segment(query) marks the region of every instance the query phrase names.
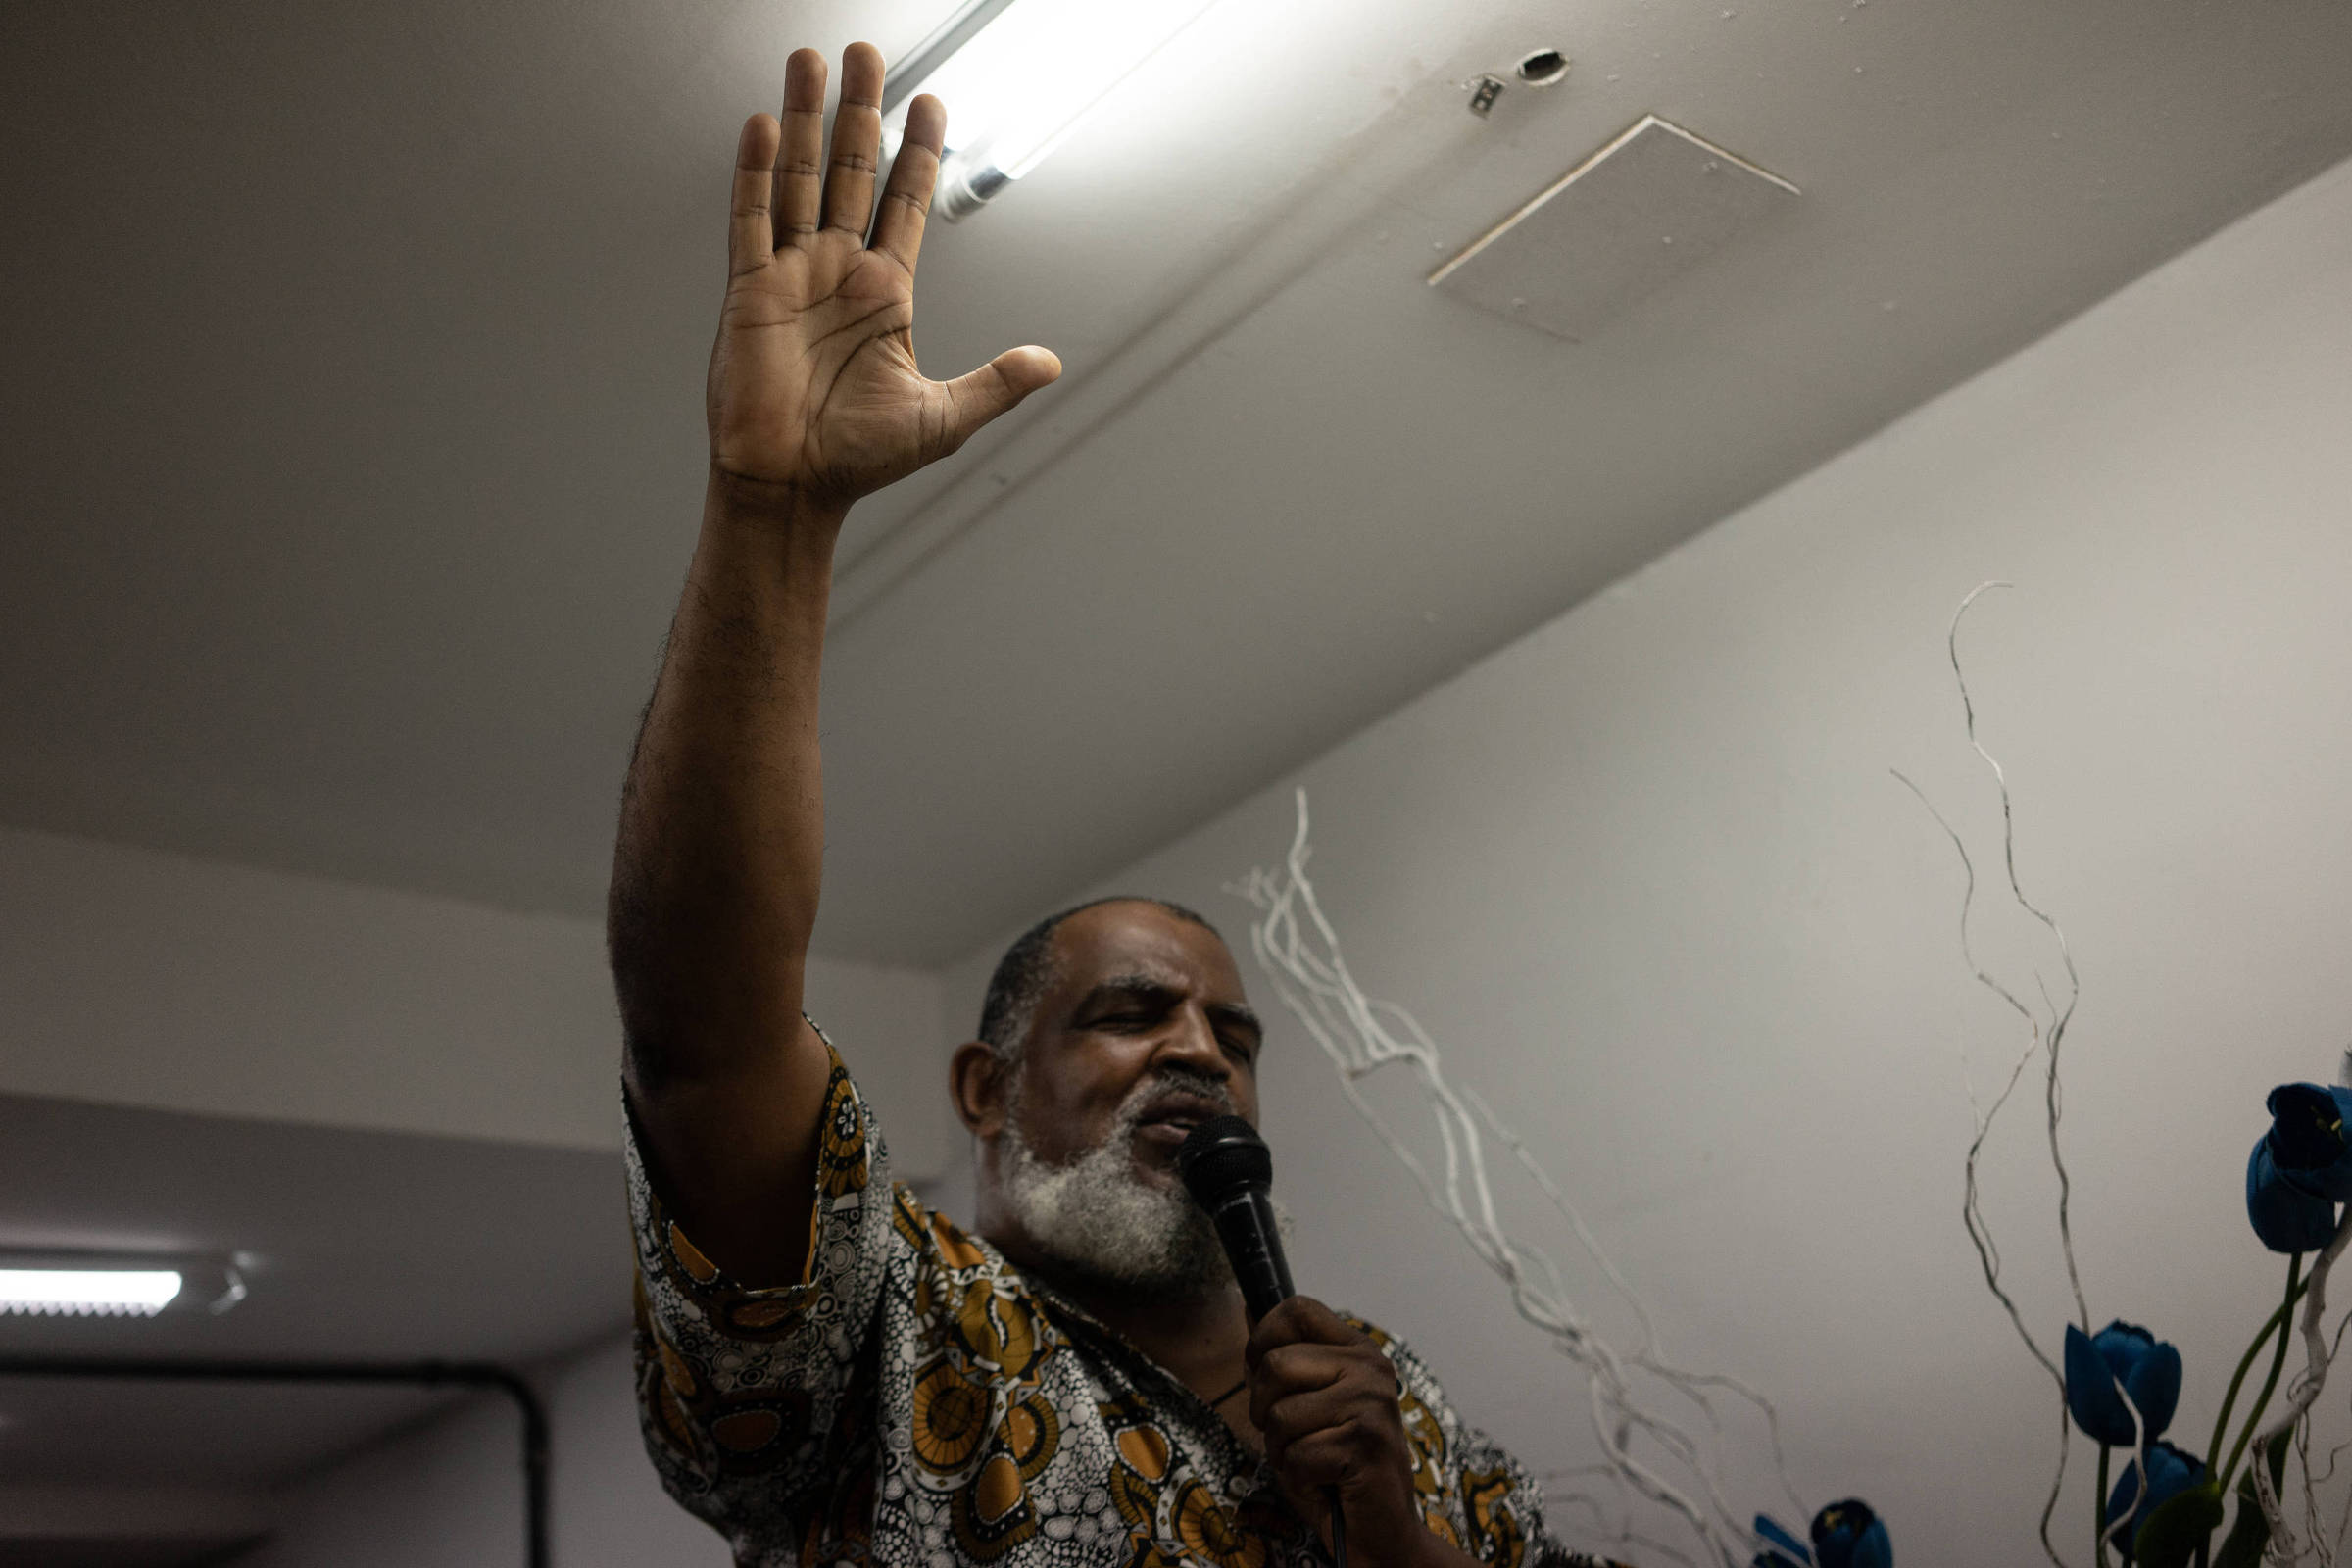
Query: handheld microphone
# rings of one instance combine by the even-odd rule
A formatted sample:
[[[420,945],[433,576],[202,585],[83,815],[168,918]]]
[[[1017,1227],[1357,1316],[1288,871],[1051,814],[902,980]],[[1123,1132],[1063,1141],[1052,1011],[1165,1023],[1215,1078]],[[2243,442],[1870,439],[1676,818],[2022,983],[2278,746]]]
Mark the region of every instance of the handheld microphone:
[[[1287,1265],[1270,1198],[1271,1152],[1247,1120],[1228,1114],[1200,1124],[1187,1137],[1176,1154],[1177,1173],[1195,1201],[1210,1215],[1244,1298],[1247,1315],[1252,1328],[1273,1308],[1296,1294]],[[1346,1568],[1348,1558],[1346,1523],[1337,1487],[1324,1487],[1335,1568]]]
[[[1244,1297],[1247,1314],[1251,1326],[1295,1292],[1282,1250],[1270,1198],[1271,1152],[1252,1127],[1240,1116],[1226,1115],[1200,1124],[1188,1135],[1176,1155],[1177,1172],[1196,1202],[1210,1216]]]

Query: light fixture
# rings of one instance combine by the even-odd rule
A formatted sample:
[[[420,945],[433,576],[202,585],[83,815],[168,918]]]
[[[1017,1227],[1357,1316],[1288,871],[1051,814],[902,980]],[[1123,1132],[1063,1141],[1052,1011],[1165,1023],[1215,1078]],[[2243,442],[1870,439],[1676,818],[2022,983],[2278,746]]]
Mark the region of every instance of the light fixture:
[[[37,1269],[0,1269],[0,1312],[35,1315],[85,1316],[154,1316],[182,1293],[182,1274],[172,1270],[83,1269],[41,1268]]]
[[[23,1252],[0,1252],[0,1315],[77,1317],[153,1317],[165,1312],[207,1311],[217,1315],[243,1299],[248,1291],[236,1260],[218,1257],[146,1256],[60,1251]]]
[[[882,102],[885,153],[894,158],[903,138],[907,103],[918,90],[936,94],[948,109],[948,141],[932,209],[955,220],[976,210],[1042,161],[1089,112],[1217,2],[1210,0],[971,0],[887,72]]]

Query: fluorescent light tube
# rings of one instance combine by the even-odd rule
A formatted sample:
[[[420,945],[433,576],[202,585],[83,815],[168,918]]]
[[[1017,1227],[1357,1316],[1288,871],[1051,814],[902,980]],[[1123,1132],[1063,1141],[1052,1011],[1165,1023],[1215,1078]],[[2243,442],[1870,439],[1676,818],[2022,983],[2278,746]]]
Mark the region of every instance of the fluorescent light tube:
[[[948,110],[948,142],[933,208],[952,220],[966,216],[1036,166],[1102,101],[1215,4],[1217,0],[972,0],[888,72],[883,100],[885,153],[894,158],[903,137],[907,103],[917,91],[938,95]]]
[[[71,1316],[154,1316],[179,1296],[183,1282],[180,1272],[168,1270],[0,1268],[0,1313]]]

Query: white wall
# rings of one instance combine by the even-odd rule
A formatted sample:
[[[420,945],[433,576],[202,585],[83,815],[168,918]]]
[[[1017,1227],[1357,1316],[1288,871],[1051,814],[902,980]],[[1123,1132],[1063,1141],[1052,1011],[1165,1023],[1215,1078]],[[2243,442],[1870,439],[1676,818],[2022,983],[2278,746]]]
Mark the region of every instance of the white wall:
[[[427,1563],[455,1568],[502,1568],[526,1561],[517,1416],[511,1401],[486,1395],[469,1399],[450,1414],[371,1447],[279,1497],[277,1527],[270,1542],[235,1559],[240,1568],[405,1568]]]
[[[2274,1267],[2243,1227],[2238,1179],[2271,1083],[2329,1073],[2352,1012],[2341,941],[2352,924],[2352,657],[2342,609],[2352,593],[2352,165],[2213,240],[2040,344],[1349,741],[1302,775],[1317,807],[1318,881],[1361,979],[1422,1014],[1460,1081],[1505,1108],[1582,1202],[1684,1361],[1745,1373],[1781,1400],[1797,1482],[1813,1503],[1858,1492],[1890,1516],[1905,1568],[2028,1562],[2049,1445],[2049,1391],[1984,1293],[1957,1220],[1966,1054],[1981,1091],[2020,1043],[2004,1012],[1968,982],[1952,938],[1960,879],[1942,838],[1885,770],[1903,765],[1942,802],[1991,866],[1998,814],[1961,737],[1941,635],[1960,595],[1993,574],[2022,585],[1982,605],[1967,631],[1985,735],[2020,789],[2022,875],[2069,929],[2086,985],[2067,1064],[2076,1227],[2092,1314],[2148,1321],[2189,1360],[2180,1434],[2199,1444],[2229,1365],[2275,1294]],[[1469,1411],[1548,1471],[1588,1456],[1580,1391],[1341,1103],[1309,1042],[1281,1028],[1266,1061],[1269,1121],[1306,1287],[1375,1316],[1421,1346]],[[470,1411],[320,1479],[261,1564],[499,1563],[517,1525],[505,1411]],[[588,1357],[557,1380],[559,1563],[722,1560],[715,1541],[667,1507],[637,1450],[620,1348]],[[1986,1201],[2032,1321],[2054,1343],[2068,1310],[2030,1105],[1989,1146]],[[1289,842],[1288,783],[1102,884],[1179,897],[1245,928],[1223,885]],[[1755,1428],[1740,1425],[1729,1488],[1740,1506],[1774,1506]],[[2013,912],[1984,912],[1987,958],[2051,964]],[[946,975],[948,1019],[973,1011],[995,944]],[[1582,1268],[1570,1276],[1604,1329],[1625,1326]],[[1513,1190],[1510,1213],[1563,1254],[1563,1239]],[[2079,1462],[2061,1527],[2090,1513]]]
[[[0,829],[0,1091],[179,1110],[600,1149],[618,1148],[617,1029],[600,927],[593,921],[517,914],[462,903],[34,832]],[[812,958],[808,1007],[858,1058],[859,1074],[887,1120],[902,1175],[931,1177],[951,1151],[936,980],[921,972]]]
[[[278,1530],[270,1542],[238,1559],[241,1568],[509,1568],[525,1560],[518,1419],[511,1399],[483,1395],[426,1425],[374,1446],[280,1497]],[[721,1539],[676,1507],[662,1493],[639,1443],[632,1400],[629,1353],[625,1341],[599,1348],[553,1371],[539,1383],[551,1419],[551,1554],[560,1568],[724,1567],[732,1558]]]
[[[1321,894],[1366,988],[1414,1008],[1446,1049],[1449,1071],[1515,1118],[1647,1299],[1673,1355],[1750,1376],[1781,1401],[1797,1481],[1813,1503],[1859,1493],[1889,1515],[1905,1568],[2028,1562],[2052,1451],[2051,1390],[1984,1291],[1959,1222],[1967,1057],[1980,1095],[2023,1042],[2008,1013],[1969,980],[1954,940],[1961,877],[1946,841],[1886,769],[1910,770],[1998,871],[1995,797],[1965,744],[1942,639],[1961,596],[1996,575],[2019,586],[1981,602],[1964,632],[1985,737],[2018,788],[2020,873],[2071,936],[2085,987],[2065,1067],[2076,1234],[2094,1325],[2125,1315],[2180,1344],[2189,1371],[2178,1432],[2201,1449],[2222,1384],[2284,1272],[2246,1230],[2239,1183],[2270,1085],[2331,1074],[2352,1016],[2352,166],[2342,167],[2196,249],[2036,345],[1355,737],[1308,768]],[[1547,1470],[1590,1456],[1581,1391],[1350,1113],[1309,1039],[1278,1023],[1264,1070],[1279,1187],[1299,1216],[1298,1278],[1415,1340],[1473,1412]],[[1985,1198],[2015,1288],[2047,1345],[2068,1317],[2036,1105],[2023,1103],[1988,1146]],[[1096,889],[1154,892],[1210,911],[1246,947],[1247,910],[1221,889],[1289,844],[1290,780]],[[2014,910],[1984,909],[1983,951],[2032,994],[2029,962],[2063,977]],[[1731,1478],[1739,1506],[1776,1506],[1750,1423]],[[2086,1465],[2079,1446],[2060,1539],[2086,1560]],[[949,973],[952,1017],[975,1002],[997,943]],[[1514,1185],[1512,1213],[1566,1261],[1571,1248]],[[1589,1267],[1570,1276],[1605,1330],[1626,1329]]]

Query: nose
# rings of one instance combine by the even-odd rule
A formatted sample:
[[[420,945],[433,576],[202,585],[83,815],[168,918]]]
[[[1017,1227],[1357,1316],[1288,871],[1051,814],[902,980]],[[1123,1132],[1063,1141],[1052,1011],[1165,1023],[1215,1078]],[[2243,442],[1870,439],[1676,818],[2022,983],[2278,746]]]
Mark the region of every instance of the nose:
[[[1232,1065],[1204,1010],[1197,1004],[1189,1004],[1179,1009],[1153,1054],[1153,1066],[1180,1062],[1186,1067],[1212,1075],[1223,1085],[1232,1077]]]

